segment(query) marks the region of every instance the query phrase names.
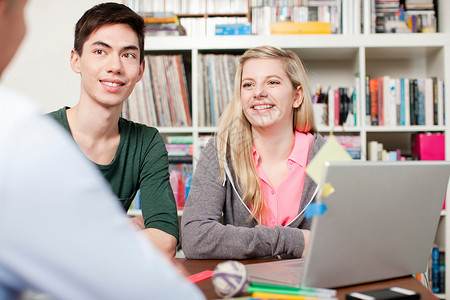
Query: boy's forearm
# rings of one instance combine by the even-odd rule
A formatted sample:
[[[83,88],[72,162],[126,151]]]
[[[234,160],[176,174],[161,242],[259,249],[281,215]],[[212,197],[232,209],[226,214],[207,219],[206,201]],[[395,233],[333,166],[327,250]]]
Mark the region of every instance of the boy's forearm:
[[[177,239],[173,236],[161,230],[154,228],[147,228],[142,231],[144,234],[156,248],[162,252],[169,260],[173,259],[176,253]]]

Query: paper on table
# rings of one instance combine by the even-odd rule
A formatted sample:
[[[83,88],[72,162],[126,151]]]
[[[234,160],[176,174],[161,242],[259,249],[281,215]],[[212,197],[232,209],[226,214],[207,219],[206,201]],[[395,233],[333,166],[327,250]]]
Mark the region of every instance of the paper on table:
[[[344,148],[337,140],[332,134],[324,144],[308,165],[306,169],[306,173],[312,178],[317,185],[320,185],[323,173],[324,165],[325,161],[350,161],[353,159]]]

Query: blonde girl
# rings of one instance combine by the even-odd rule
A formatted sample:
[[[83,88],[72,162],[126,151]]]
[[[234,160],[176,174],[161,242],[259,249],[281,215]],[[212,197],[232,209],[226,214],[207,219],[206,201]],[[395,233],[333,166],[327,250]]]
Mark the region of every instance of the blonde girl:
[[[325,141],[317,132],[314,122],[313,113],[306,72],[302,62],[294,52],[269,46],[263,46],[247,50],[241,58],[236,74],[234,95],[222,116],[218,132],[205,148],[197,165],[193,183],[182,218],[182,247],[187,258],[202,259],[240,259],[262,257],[302,257],[309,239],[310,220],[304,219],[304,210],[314,197],[316,185],[305,173],[306,166]]]

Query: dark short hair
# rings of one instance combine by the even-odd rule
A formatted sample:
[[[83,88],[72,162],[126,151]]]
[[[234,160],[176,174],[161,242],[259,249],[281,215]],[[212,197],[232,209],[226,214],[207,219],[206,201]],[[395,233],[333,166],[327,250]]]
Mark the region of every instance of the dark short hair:
[[[144,56],[145,23],[141,17],[126,5],[111,2],[107,3],[104,3],[97,5],[86,11],[76,24],[75,30],[74,49],[81,57],[83,45],[93,32],[102,26],[106,25],[121,24],[129,25],[137,35],[138,39],[140,54],[140,62],[142,63]]]

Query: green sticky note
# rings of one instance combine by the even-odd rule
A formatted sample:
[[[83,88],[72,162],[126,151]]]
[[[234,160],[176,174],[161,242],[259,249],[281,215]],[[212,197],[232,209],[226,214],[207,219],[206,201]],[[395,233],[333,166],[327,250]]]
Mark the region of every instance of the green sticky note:
[[[350,161],[353,159],[344,148],[337,140],[332,134],[324,144],[308,165],[306,169],[306,173],[312,178],[318,186],[321,182],[322,176],[323,175],[324,163],[328,161]]]

